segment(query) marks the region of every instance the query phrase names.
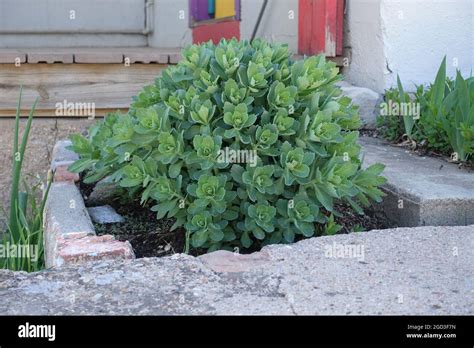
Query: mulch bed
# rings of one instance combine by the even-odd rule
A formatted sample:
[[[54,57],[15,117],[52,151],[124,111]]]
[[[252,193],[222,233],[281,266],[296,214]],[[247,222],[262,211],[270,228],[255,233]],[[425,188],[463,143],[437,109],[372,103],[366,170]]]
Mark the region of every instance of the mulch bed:
[[[117,200],[113,200],[107,203],[115,209],[118,214],[122,215],[125,219],[124,223],[106,224],[100,224],[94,223],[97,235],[111,234],[115,236],[117,240],[130,242],[137,258],[146,257],[160,257],[184,252],[185,246],[185,232],[183,228],[179,228],[173,231],[170,231],[175,219],[156,219],[156,213],[151,211],[149,207],[144,207],[140,206],[139,202],[126,202]],[[395,227],[382,213],[368,208],[364,215],[360,215],[356,213],[346,204],[337,203],[334,208],[343,215],[340,217],[335,216],[335,222],[343,226],[339,234],[344,233],[358,232]],[[79,184],[80,190],[84,197],[88,197],[93,189],[93,185],[84,184],[81,180]],[[194,256],[204,254],[205,250],[191,248],[190,254]],[[240,250],[241,253],[248,253],[260,250],[255,244],[254,247],[248,250]],[[296,241],[302,239],[297,237]]]

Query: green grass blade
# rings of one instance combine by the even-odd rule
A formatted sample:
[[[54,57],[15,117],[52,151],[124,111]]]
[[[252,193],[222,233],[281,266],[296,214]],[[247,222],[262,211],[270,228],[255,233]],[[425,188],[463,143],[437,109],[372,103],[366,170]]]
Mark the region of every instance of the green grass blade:
[[[10,198],[10,216],[9,221],[11,232],[14,238],[18,237],[18,226],[16,225],[15,210],[16,205],[18,201],[18,193],[20,174],[19,176],[20,166],[18,155],[19,155],[18,149],[20,116],[21,110],[22,86],[20,86],[20,93],[17,106],[15,119],[14,138],[13,150],[12,163],[12,182]]]
[[[21,145],[18,149],[19,126],[20,110],[20,104],[18,105],[16,118],[15,135],[15,142],[14,147],[16,150],[13,157],[14,164],[13,171],[13,177],[11,198],[10,213],[10,224],[12,225],[11,229],[13,234],[15,238],[18,238],[18,228],[17,221],[15,218],[15,207],[17,207],[19,185],[21,174],[22,165],[29,135],[34,114],[38,98],[37,98],[34,103],[30,111],[29,115],[22,139]]]
[[[20,160],[21,158],[20,166],[21,166],[26,148],[30,131],[34,113],[35,111],[38,100],[38,98],[37,98],[34,103],[30,111],[28,119],[23,136],[21,146],[19,150],[20,154]]]
[[[470,95],[467,84],[461,75],[458,69],[456,79],[456,89],[458,93],[458,105],[461,111],[462,117],[458,125],[459,126],[462,121],[467,121],[469,117],[470,107]]]
[[[437,73],[435,81],[432,88],[431,103],[431,107],[435,110],[439,110],[443,101],[445,95],[446,75],[446,56],[445,56]]]
[[[405,131],[405,133],[411,140],[412,136],[412,132],[414,125],[414,120],[412,115],[405,115],[403,116],[403,120]],[[409,101],[407,95],[404,90],[399,76],[397,74],[397,82],[399,93],[399,98],[401,103],[408,103]],[[399,105],[400,110],[401,109],[401,105]]]

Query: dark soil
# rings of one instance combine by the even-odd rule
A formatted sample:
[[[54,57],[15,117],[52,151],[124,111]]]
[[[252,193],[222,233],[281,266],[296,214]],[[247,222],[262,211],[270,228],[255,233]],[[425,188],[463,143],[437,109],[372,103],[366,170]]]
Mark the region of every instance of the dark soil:
[[[151,211],[149,207],[142,207],[138,204],[133,204],[121,205],[116,202],[111,202],[111,204],[117,212],[125,218],[124,223],[108,224],[94,224],[98,235],[111,234],[121,241],[128,241],[130,242],[137,257],[159,257],[184,252],[185,244],[185,234],[184,229],[180,228],[170,232],[171,227],[174,223],[174,219],[156,219],[156,212]]]
[[[137,258],[146,257],[159,257],[183,252],[185,248],[185,232],[183,228],[179,228],[173,231],[169,231],[174,223],[174,219],[156,219],[156,213],[151,211],[149,206],[142,207],[138,202],[127,202],[115,200],[107,203],[126,219],[123,223],[107,224],[101,224],[93,223],[98,235],[110,234],[115,236],[117,240],[130,242]],[[335,205],[335,209],[341,217],[335,216],[335,222],[343,227],[338,233],[346,233],[368,231],[374,229],[382,229],[396,226],[390,223],[384,215],[371,209],[367,210],[364,215],[360,215],[354,212],[351,207],[345,204],[339,203]],[[79,186],[83,196],[88,197],[93,189],[93,185],[84,184],[81,180]],[[196,256],[204,254],[205,250],[191,248],[190,254]],[[254,244],[252,248],[248,250],[241,250],[240,253],[250,253],[259,250],[258,244]],[[302,238],[296,238],[297,241]]]
[[[390,221],[383,212],[377,210],[370,207],[365,210],[363,215],[357,214],[348,204],[336,203],[334,209],[342,216],[335,216],[334,221],[343,227],[339,233],[347,233],[367,231],[381,229],[394,228],[398,226]]]
[[[88,184],[83,181],[85,175],[84,172],[80,174],[79,188],[81,193],[82,193],[83,197],[89,197],[93,190],[95,185],[93,184]]]
[[[185,230],[180,228],[170,232],[171,228],[174,223],[174,219],[166,219],[156,220],[156,212],[151,211],[149,206],[144,207],[137,202],[114,200],[106,202],[115,209],[117,213],[124,217],[124,223],[106,224],[93,223],[98,236],[108,234],[114,235],[117,240],[130,242],[137,258],[146,257],[159,257],[183,252],[185,247]],[[83,174],[80,179],[79,188],[85,200],[86,206],[89,206],[87,200],[94,188],[95,184],[87,184],[83,182]]]

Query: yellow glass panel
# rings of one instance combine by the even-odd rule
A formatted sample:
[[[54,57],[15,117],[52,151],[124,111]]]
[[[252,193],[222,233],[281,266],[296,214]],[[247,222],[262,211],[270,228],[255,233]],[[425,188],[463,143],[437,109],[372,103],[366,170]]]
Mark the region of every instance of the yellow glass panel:
[[[216,0],[216,7],[215,18],[218,18],[231,17],[235,16],[235,0]]]

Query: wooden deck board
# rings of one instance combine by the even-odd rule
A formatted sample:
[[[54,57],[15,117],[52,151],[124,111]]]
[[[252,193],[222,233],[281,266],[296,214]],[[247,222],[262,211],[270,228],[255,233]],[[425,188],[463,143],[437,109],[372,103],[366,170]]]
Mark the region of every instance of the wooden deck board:
[[[15,64],[18,59],[20,64],[21,63],[26,63],[26,54],[18,50],[8,49],[10,50],[4,50],[6,51],[0,53],[0,64]]]
[[[74,62],[74,56],[72,53],[64,52],[57,52],[39,51],[37,52],[28,52],[27,59],[29,64],[45,63],[52,64],[54,63],[71,64]],[[26,53],[25,56],[26,58]]]
[[[141,47],[125,47],[103,48],[87,48],[76,47],[72,48],[0,48],[0,64],[15,64],[15,58],[20,58],[21,63],[40,63],[44,62],[49,63],[81,63],[98,64],[125,63],[124,58],[129,57],[131,63],[138,62],[143,63],[176,64],[180,57],[181,48],[163,48]]]
[[[95,103],[95,116],[99,117],[115,110],[127,110],[134,96],[146,85],[152,84],[161,71],[169,64],[176,64],[180,58],[180,49],[159,49],[146,47],[142,48],[61,48],[47,49],[43,48],[13,49],[0,49],[0,117],[14,117],[19,91],[19,86],[23,85],[23,92],[22,115],[26,116],[35,99],[39,98],[36,115],[42,117],[55,117],[57,103]],[[342,66],[342,57],[329,58]],[[20,58],[21,65],[15,66],[15,58]],[[65,118],[73,115],[64,115]],[[44,62],[49,64],[37,64]]]
[[[157,64],[132,64],[128,66],[121,64],[24,64],[19,67],[9,64],[0,64],[0,116],[14,116],[19,93],[19,86],[23,84],[22,115],[25,116],[36,98],[39,97],[36,116],[55,116],[56,103],[94,103],[96,116],[102,116],[111,111],[118,109],[124,110],[128,108],[134,96],[146,85],[152,84],[156,78],[167,65]]]

